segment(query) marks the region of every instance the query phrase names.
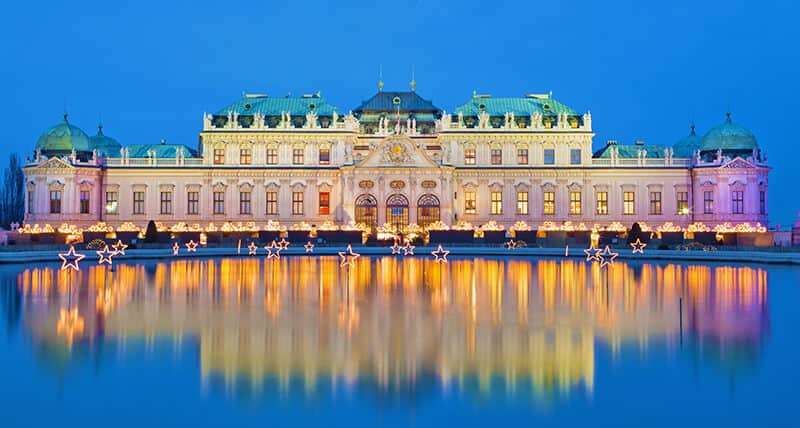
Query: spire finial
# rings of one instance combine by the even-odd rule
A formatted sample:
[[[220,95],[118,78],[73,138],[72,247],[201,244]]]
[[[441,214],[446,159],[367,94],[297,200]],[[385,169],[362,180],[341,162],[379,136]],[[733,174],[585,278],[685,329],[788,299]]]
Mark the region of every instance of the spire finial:
[[[693,122],[690,126],[691,131],[690,134],[691,136],[695,136],[696,135],[695,130],[695,125]]]
[[[68,112],[65,110],[63,113],[63,119],[65,123],[68,122]]]
[[[415,76],[415,70],[413,65],[412,64],[411,76],[411,80],[410,85],[412,93],[413,91],[414,93],[416,85]]]
[[[378,81],[379,92],[383,93],[382,92],[382,88],[383,90],[384,83],[382,80],[382,65],[383,64],[379,65],[379,83]]]
[[[726,113],[726,122],[730,123],[731,121],[731,112],[729,111],[727,112]]]

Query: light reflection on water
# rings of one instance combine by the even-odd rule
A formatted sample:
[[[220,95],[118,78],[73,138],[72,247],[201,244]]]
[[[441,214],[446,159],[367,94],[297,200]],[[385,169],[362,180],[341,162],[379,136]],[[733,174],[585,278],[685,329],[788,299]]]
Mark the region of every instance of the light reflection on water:
[[[336,257],[288,257],[280,259],[246,258],[178,260],[137,265],[93,266],[80,272],[62,272],[51,266],[25,269],[15,278],[22,301],[22,332],[31,339],[35,353],[63,372],[69,370],[69,359],[94,355],[90,350],[113,343],[122,354],[143,345],[149,353],[159,352],[158,341],[196,344],[202,388],[222,388],[230,394],[245,388],[251,396],[271,388],[286,392],[297,387],[309,396],[330,388],[342,387],[384,392],[408,392],[416,389],[465,390],[483,397],[496,393],[538,397],[593,396],[595,386],[597,353],[608,352],[613,359],[630,346],[645,355],[651,345],[672,353],[679,347],[701,354],[727,370],[747,369],[758,364],[770,328],[767,271],[745,266],[668,265],[615,263],[608,270],[577,260],[452,259],[448,265],[423,258],[359,258],[351,271],[341,269]]]

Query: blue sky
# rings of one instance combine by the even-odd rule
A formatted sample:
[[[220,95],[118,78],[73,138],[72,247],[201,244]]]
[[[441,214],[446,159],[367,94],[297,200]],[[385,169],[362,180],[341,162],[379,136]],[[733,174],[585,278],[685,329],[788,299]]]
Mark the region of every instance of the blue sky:
[[[0,16],[0,96],[0,121],[4,134],[0,155],[4,159],[10,151],[31,151],[41,131],[58,122],[66,105],[72,121],[92,135],[101,117],[107,133],[125,144],[167,141],[196,145],[204,111],[215,111],[240,96],[243,90],[277,96],[318,92],[346,112],[376,91],[380,66],[387,89],[407,89],[413,67],[419,93],[447,111],[468,99],[474,90],[502,97],[553,90],[554,97],[580,111],[592,111],[596,147],[611,138],[627,144],[639,138],[653,144],[671,144],[687,134],[693,120],[701,133],[724,120],[725,111],[731,110],[735,121],[753,130],[772,163],[770,213],[773,224],[793,222],[800,205],[792,195],[800,170],[794,166],[795,106],[800,87],[799,27],[795,22],[800,6],[788,1],[677,1],[662,2],[604,1],[537,2],[471,1],[446,2],[407,0],[384,2],[306,2],[137,1],[8,2]]]

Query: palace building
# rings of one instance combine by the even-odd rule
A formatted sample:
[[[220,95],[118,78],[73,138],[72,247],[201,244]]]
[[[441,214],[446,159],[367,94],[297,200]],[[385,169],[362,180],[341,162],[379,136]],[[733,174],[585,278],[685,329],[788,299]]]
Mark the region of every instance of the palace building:
[[[604,226],[616,222],[630,226],[634,221],[655,225],[670,223],[682,227],[699,222],[711,226],[719,224],[768,223],[768,163],[753,133],[733,122],[730,115],[702,136],[694,130],[671,146],[609,142],[593,152],[593,125],[590,113],[582,114],[544,93],[502,98],[475,94],[449,114],[421,96],[412,88],[399,93],[380,90],[347,114],[317,94],[298,97],[273,97],[251,93],[211,114],[204,114],[197,147],[180,144],[123,144],[105,134],[102,127],[91,137],[66,118],[42,134],[24,170],[27,188],[26,224],[73,224],[83,227],[100,222],[115,226],[130,222],[142,228],[151,219],[166,225],[236,222],[263,224],[271,220],[282,225],[361,224],[373,230],[387,223],[398,230],[409,224],[447,226],[468,222],[476,227],[490,223],[509,228],[519,221],[530,225],[576,223]]]

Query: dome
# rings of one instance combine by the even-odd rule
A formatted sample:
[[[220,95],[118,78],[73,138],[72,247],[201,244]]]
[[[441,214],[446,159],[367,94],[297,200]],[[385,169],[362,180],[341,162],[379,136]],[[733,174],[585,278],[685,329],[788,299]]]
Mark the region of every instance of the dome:
[[[79,128],[69,123],[65,113],[63,122],[52,127],[42,134],[38,140],[36,145],[36,149],[44,153],[61,153],[65,154],[69,153],[73,150],[80,152],[90,152],[91,150],[88,135]]]
[[[690,158],[694,156],[694,151],[700,148],[703,139],[695,133],[695,124],[692,124],[690,134],[683,138],[673,145],[674,156],[680,158]]]
[[[713,128],[703,137],[700,149],[702,151],[715,151],[719,150],[728,151],[751,151],[758,148],[757,140],[753,134],[745,128],[736,124],[731,121],[730,113],[728,113],[726,120],[723,124]]]
[[[121,144],[118,141],[111,137],[104,135],[102,123],[100,126],[99,124],[97,134],[89,138],[90,146],[89,144],[90,150],[96,150],[99,157],[116,157],[120,155]]]

